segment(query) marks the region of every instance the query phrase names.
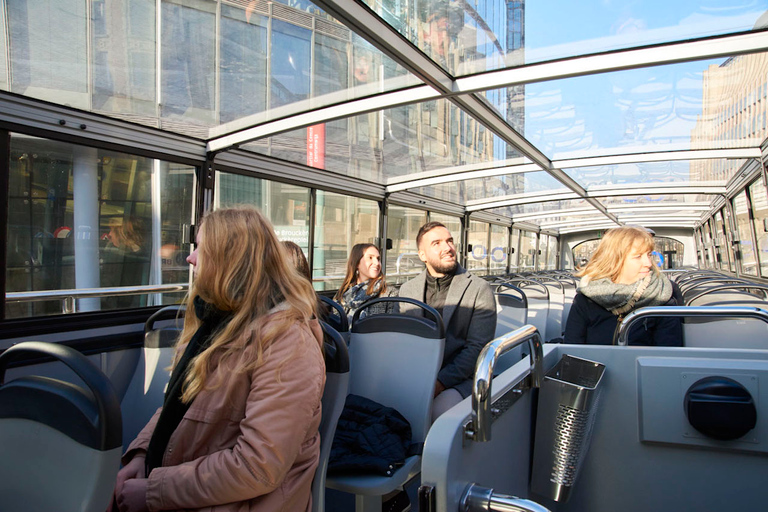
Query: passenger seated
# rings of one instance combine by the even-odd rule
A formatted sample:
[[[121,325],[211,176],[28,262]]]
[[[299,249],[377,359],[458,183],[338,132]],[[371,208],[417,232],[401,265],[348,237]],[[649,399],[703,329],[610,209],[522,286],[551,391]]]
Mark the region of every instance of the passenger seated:
[[[470,395],[476,362],[482,348],[494,338],[496,326],[496,302],[488,282],[471,274],[458,264],[453,237],[447,228],[439,222],[429,222],[421,227],[416,238],[419,257],[426,265],[426,269],[419,275],[401,286],[399,296],[423,301],[437,310],[442,316],[446,331],[446,338],[442,366],[435,384],[435,398],[432,411],[433,421],[440,415]],[[400,310],[408,312],[407,304],[400,304]]]
[[[385,278],[381,268],[381,262],[379,250],[375,245],[368,243],[361,243],[353,246],[348,260],[345,278],[334,298],[344,309],[351,324],[355,312],[360,306],[369,300],[380,297],[396,296],[398,292],[393,288],[387,286]],[[386,304],[365,309],[368,314],[387,312]]]
[[[307,259],[299,245],[291,241],[281,241],[282,245],[287,251],[293,266],[298,270],[300,274],[307,278],[307,280],[312,284],[312,277]]]
[[[177,345],[176,360],[162,406],[123,455],[124,468],[118,473],[113,508],[125,512],[153,510],[214,509],[218,511],[281,510],[310,511],[311,486],[320,451],[319,427],[325,374],[320,338],[313,334],[316,297],[311,285],[296,272],[266,219],[254,208],[221,209],[207,215],[200,226],[196,249],[188,258],[196,276],[189,293],[183,331]]]
[[[581,280],[568,317],[564,338],[564,343],[613,345],[618,334],[618,325],[627,314],[639,308],[649,306],[678,305],[673,283],[661,273],[651,260],[654,243],[650,234],[642,227],[624,226],[607,231],[587,265],[576,274]],[[650,317],[644,320],[631,329],[628,338],[628,345],[667,346],[683,346],[682,326],[679,318]]]

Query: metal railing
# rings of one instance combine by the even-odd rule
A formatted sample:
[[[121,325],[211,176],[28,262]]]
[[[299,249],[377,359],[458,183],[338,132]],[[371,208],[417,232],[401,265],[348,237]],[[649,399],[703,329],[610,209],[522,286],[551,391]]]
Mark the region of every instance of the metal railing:
[[[531,365],[529,372],[532,388],[540,388],[543,377],[543,353],[541,336],[536,328],[531,325],[526,325],[518,329],[496,339],[486,345],[481,352],[477,361],[472,391],[472,401],[473,409],[471,422],[465,426],[465,436],[473,441],[484,442],[491,440],[491,425],[493,421],[491,382],[496,362],[501,355],[526,342],[529,344]],[[516,395],[522,394],[522,388],[518,386]],[[507,399],[506,404],[510,405],[511,401]]]
[[[186,292],[189,287],[188,283],[177,283],[175,284],[149,285],[103,288],[48,290],[21,292],[14,292],[6,293],[5,303],[39,302],[41,301],[62,300],[62,313],[77,313],[77,300],[87,298],[103,298],[108,297],[162,293]]]
[[[628,342],[628,335],[630,327],[639,320],[649,317],[710,317],[733,318],[755,318],[768,323],[768,311],[757,307],[731,306],[657,306],[642,308],[632,312],[625,317],[620,326],[617,338],[617,345],[626,346]]]

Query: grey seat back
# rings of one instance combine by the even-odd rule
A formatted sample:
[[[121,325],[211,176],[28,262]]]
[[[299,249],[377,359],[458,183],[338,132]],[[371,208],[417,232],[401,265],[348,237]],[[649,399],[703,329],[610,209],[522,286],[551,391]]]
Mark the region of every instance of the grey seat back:
[[[768,324],[756,319],[742,318],[713,319],[709,318],[685,318],[683,322],[683,332],[686,347],[736,348],[768,349]],[[739,306],[756,307],[768,310],[768,302],[743,291],[723,289],[714,293],[707,293],[694,297],[689,306]]]
[[[321,322],[324,335],[324,352],[326,368],[326,381],[322,401],[322,417],[320,427],[321,447],[319,460],[312,486],[312,512],[325,512],[325,493],[326,473],[336,427],[347,397],[350,377],[349,356],[346,343],[338,331],[325,322]]]
[[[497,337],[523,326],[527,323],[528,302],[525,292],[516,286],[502,284],[497,287],[494,293],[497,306],[497,325],[495,335]]]
[[[346,339],[347,334],[349,331],[349,324],[347,316],[342,306],[330,298],[322,295],[318,295],[322,305],[326,308],[324,320],[331,327],[339,333]]]
[[[42,376],[24,376],[0,385],[0,502],[3,512],[58,510],[67,511],[100,512],[105,510],[110,501],[120,463],[122,433],[119,400],[108,378],[84,356],[72,348],[51,343],[24,342],[7,349],[0,357],[0,383],[4,382],[5,372],[10,362],[20,357],[51,357],[65,364],[85,383],[87,389],[64,381]]]
[[[517,278],[509,281],[509,284],[516,286],[523,290],[526,294],[528,306],[527,319],[527,324],[530,324],[537,328],[544,341],[548,341],[552,337],[547,329],[549,308],[549,289],[541,283],[529,279]]]
[[[415,300],[403,298],[380,298],[368,302],[357,311],[353,320],[349,347],[350,369],[350,392],[370,399],[399,411],[410,422],[412,433],[412,442],[417,443],[424,441],[431,422],[431,406],[437,374],[442,364],[444,345],[444,328],[439,313],[427,305]],[[361,312],[378,302],[405,302],[427,313],[430,318],[400,313],[390,313],[360,317]]]
[[[145,323],[144,343],[135,372],[121,403],[123,414],[123,444],[127,446],[146,424],[158,408],[162,406],[166,389],[170,376],[169,368],[173,360],[175,344],[181,332],[185,306],[168,306],[157,311]]]
[[[497,324],[495,337],[500,337],[527,324],[528,304],[526,293],[516,286],[501,284],[496,289],[494,294],[497,302]],[[524,357],[524,346],[519,346],[505,353],[498,358],[493,374],[498,375],[519,361]]]

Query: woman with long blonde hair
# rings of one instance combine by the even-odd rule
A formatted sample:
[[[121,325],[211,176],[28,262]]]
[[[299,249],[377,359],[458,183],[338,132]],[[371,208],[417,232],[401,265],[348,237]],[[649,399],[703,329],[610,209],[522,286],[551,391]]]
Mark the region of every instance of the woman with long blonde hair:
[[[197,247],[187,259],[196,274],[187,299],[187,310],[172,373],[163,404],[124,455],[115,490],[115,504],[121,512],[153,510],[201,509],[221,511],[309,511],[311,486],[319,455],[320,404],[324,385],[325,371],[321,349],[322,337],[315,318],[316,296],[309,282],[296,271],[268,221],[256,209],[243,207],[217,210],[205,216],[198,232]]]
[[[677,305],[676,293],[672,282],[661,274],[650,257],[655,244],[650,233],[642,227],[624,226],[606,231],[590,261],[576,275],[582,277],[567,320],[564,338],[564,343],[613,344],[621,321],[630,311],[646,306]],[[682,346],[682,329],[679,318],[648,318],[629,331],[629,345]]]

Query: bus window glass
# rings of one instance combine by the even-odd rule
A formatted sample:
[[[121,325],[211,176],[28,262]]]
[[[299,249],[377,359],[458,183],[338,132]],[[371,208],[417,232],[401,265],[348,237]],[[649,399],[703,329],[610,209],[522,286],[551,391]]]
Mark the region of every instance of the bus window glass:
[[[513,272],[517,271],[519,267],[518,261],[519,255],[519,251],[520,229],[513,229],[512,233],[510,249],[510,271]]]
[[[467,262],[467,269],[478,275],[487,275],[488,271],[488,262],[489,258],[488,249],[489,224],[484,222],[470,221],[467,241],[468,245]]]
[[[316,195],[316,209],[314,235],[313,264],[313,279],[317,290],[338,289],[341,285],[346,272],[346,264],[352,248],[356,243],[377,243],[379,222],[379,205],[375,201],[317,190]]]
[[[420,228],[426,221],[427,216],[425,211],[390,204],[388,208],[387,237],[392,240],[392,248],[387,251],[387,274],[388,281],[397,284],[401,284],[419,273],[424,269],[424,265],[419,258],[416,242],[416,237]],[[452,232],[455,239],[459,237]]]
[[[186,261],[190,246],[183,236],[183,226],[191,224],[195,169],[189,166],[121,153],[13,134],[11,144],[8,211],[9,215],[7,256],[6,319],[80,311],[92,311],[146,306],[178,302],[184,295],[183,291],[169,293],[117,295],[128,291],[118,288],[179,283],[186,286],[189,279],[189,267]],[[47,292],[72,289],[74,298],[82,288],[102,289],[94,296],[65,299],[41,300]]]
[[[703,243],[704,254],[705,264],[706,268],[713,268],[715,267],[713,255],[713,249],[711,229],[709,223],[705,223],[702,225]]]
[[[719,221],[714,217],[709,220],[712,226],[712,232],[714,245],[715,267],[721,269],[727,265],[724,261],[724,253],[723,249],[725,237],[722,228],[722,217]],[[719,211],[716,216],[720,216]]]
[[[751,229],[751,225],[748,212],[746,191],[743,191],[733,199],[733,204],[739,238],[739,247],[741,266],[741,270],[744,274],[751,275],[757,275],[757,271]]]
[[[530,272],[535,270],[537,234],[529,231],[521,231],[519,262],[519,270],[522,272]]]
[[[215,123],[215,86],[216,52],[216,29],[217,7],[215,2],[196,2],[185,0],[180,2],[163,1],[161,11],[161,52],[162,64],[160,89],[162,94],[161,111],[162,117],[174,120],[182,118],[186,121],[194,121],[208,125]],[[204,137],[208,131],[203,128],[198,135]]]
[[[757,248],[760,270],[760,274],[765,277],[768,277],[768,201],[766,194],[766,190],[762,180],[756,180],[749,188],[752,205]]]
[[[727,242],[726,243],[728,258],[728,268],[731,272],[735,272],[735,259],[734,250],[733,237],[726,237]],[[724,225],[727,233],[732,233],[732,224],[730,216],[730,210],[726,206],[722,210],[724,221]]]
[[[435,221],[442,223],[450,232],[453,235],[457,254],[461,254],[462,250],[461,241],[461,235],[462,231],[460,218],[433,212],[429,212],[429,222]]]
[[[539,246],[537,266],[538,270],[544,270],[546,267],[547,258],[548,242],[549,235],[541,234],[539,236]]]
[[[259,208],[271,222],[279,239],[292,241],[299,245],[306,255],[309,254],[309,208],[310,192],[308,188],[252,177],[217,171],[214,204],[215,208],[247,204]]]
[[[684,244],[672,238],[656,236],[654,239],[654,251],[658,254],[654,255],[654,260],[659,264],[661,269],[671,269],[683,267],[684,255]]]
[[[493,275],[503,275],[506,271],[508,253],[508,249],[507,245],[509,240],[507,227],[494,224],[491,224],[491,242],[489,251],[490,263],[490,273]]]
[[[553,270],[557,269],[558,244],[558,240],[555,236],[550,236],[548,244],[546,270]]]
[[[600,240],[598,239],[593,239],[582,242],[573,247],[572,251],[574,260],[574,265],[576,269],[581,269],[587,264],[596,250]]]

